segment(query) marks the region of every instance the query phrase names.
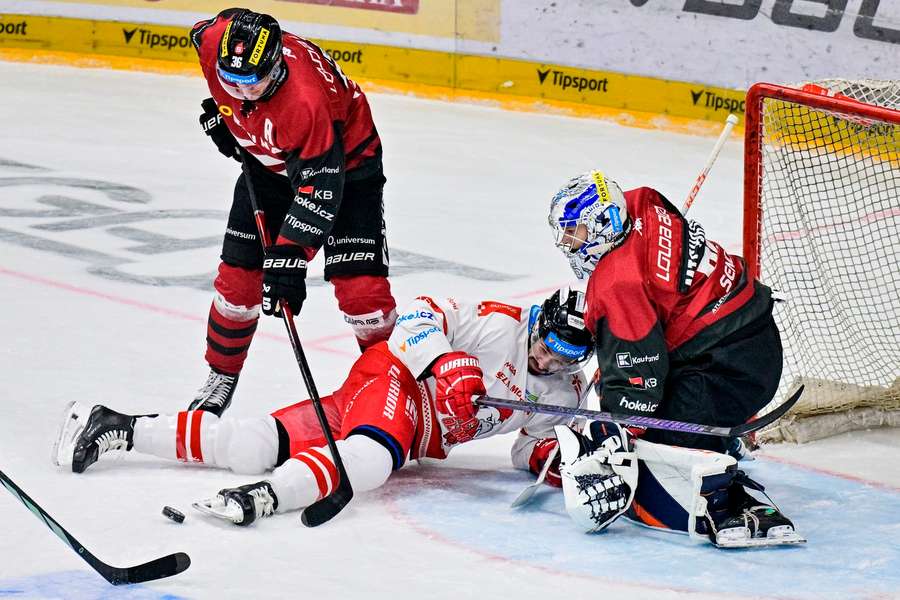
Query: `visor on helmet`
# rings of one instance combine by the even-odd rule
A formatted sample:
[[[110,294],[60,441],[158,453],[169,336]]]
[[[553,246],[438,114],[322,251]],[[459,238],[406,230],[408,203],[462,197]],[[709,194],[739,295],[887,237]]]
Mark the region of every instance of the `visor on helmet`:
[[[530,339],[528,362],[529,368],[533,373],[547,375],[561,372],[566,373],[575,373],[580,371],[593,354],[593,347],[573,344],[563,339],[553,330],[548,331],[542,338],[537,323],[542,308],[533,305],[531,314]]]
[[[241,74],[231,73],[225,70],[218,64],[216,69],[219,82],[225,91],[231,96],[239,100],[255,101],[264,96],[269,89],[278,79],[281,73],[283,59],[279,58],[273,67],[265,76],[261,77],[255,74]]]

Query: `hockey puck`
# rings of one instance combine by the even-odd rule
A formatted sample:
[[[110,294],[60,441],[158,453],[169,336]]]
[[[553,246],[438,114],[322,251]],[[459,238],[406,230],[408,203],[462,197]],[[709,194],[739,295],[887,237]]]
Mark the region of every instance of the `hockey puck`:
[[[177,523],[182,523],[185,519],[185,515],[181,512],[169,506],[163,506],[162,514],[169,519]]]

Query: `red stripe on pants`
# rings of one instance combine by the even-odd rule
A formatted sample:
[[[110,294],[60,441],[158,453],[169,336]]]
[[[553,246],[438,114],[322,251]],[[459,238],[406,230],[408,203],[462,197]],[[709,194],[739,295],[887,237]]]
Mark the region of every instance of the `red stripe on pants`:
[[[316,449],[310,448],[307,453],[320,461],[326,468],[332,484],[330,489],[334,490],[337,486],[339,480],[339,476],[333,461]]]
[[[188,411],[178,412],[176,434],[176,458],[181,461],[187,461],[185,444],[186,430]]]
[[[190,448],[192,460],[196,462],[203,462],[201,446],[201,438],[200,434],[202,418],[206,411],[198,410],[191,413],[191,439]]]
[[[315,477],[319,490],[318,498],[324,497],[327,493],[328,489],[324,474],[319,466],[309,457],[303,454],[299,454],[292,458],[300,461],[308,467]]]

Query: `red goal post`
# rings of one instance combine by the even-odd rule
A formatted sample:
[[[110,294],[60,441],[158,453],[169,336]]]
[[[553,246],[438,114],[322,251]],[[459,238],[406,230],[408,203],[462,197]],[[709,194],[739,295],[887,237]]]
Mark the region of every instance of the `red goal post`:
[[[745,136],[744,256],[751,272],[784,298],[775,311],[785,349],[785,369],[776,403],[796,384],[805,383],[808,391],[790,416],[760,439],[804,441],[859,428],[900,424],[900,109],[900,82],[829,80],[796,87],[759,83],[748,91]]]

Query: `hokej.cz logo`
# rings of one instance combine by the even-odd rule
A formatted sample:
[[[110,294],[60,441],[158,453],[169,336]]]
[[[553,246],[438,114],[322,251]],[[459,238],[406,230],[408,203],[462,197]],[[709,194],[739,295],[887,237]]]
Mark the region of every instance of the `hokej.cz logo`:
[[[417,319],[423,319],[434,320],[435,318],[434,313],[429,311],[424,311],[420,310],[413,313],[404,314],[398,317],[396,323],[401,323],[408,320]]]

